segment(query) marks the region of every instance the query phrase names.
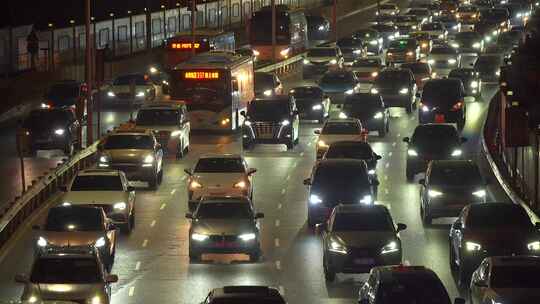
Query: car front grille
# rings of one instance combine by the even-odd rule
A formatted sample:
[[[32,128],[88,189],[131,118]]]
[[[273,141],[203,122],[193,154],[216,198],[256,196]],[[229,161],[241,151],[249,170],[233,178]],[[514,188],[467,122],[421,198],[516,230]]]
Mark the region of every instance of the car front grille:
[[[116,96],[117,98],[122,99],[133,99],[132,94],[128,93],[117,93]]]
[[[253,129],[255,133],[255,137],[258,138],[273,138],[277,137],[280,129],[280,125],[276,123],[268,122],[258,122],[253,124]]]

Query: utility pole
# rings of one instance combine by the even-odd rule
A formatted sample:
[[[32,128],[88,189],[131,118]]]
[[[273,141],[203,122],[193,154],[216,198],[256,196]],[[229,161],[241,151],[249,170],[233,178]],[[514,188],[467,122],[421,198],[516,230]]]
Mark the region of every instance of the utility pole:
[[[86,105],[87,119],[87,146],[91,145],[93,141],[92,123],[93,125],[92,104],[93,81],[92,74],[93,66],[92,62],[93,62],[92,52],[94,45],[91,33],[90,34],[91,22],[91,0],[85,0],[85,8],[86,20],[85,24],[86,42],[86,52],[85,61],[86,67],[85,80],[87,87],[87,101]]]
[[[196,0],[191,0],[190,2],[191,8],[190,6],[191,14],[191,51],[193,57],[195,54],[195,36],[196,16]]]
[[[272,18],[272,34],[271,32],[272,38],[272,61],[274,64],[277,60],[276,59],[276,43],[277,45],[276,36],[276,11],[275,0],[271,0]]]
[[[338,34],[337,15],[337,0],[333,0],[332,15],[332,20],[334,29],[334,41],[337,41],[338,39]]]

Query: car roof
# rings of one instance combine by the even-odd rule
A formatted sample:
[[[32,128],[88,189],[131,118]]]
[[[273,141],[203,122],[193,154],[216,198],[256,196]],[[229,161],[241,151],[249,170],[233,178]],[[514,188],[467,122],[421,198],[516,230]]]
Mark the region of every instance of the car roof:
[[[212,290],[212,296],[219,298],[231,298],[249,296],[258,296],[266,298],[282,298],[280,293],[276,288],[265,286],[225,286],[222,288],[217,288]]]
[[[238,154],[226,153],[227,154],[212,153],[208,153],[200,156],[199,159],[219,158],[235,159],[237,158],[241,159],[243,158],[242,155]]]
[[[429,276],[433,278],[438,278],[434,271],[424,266],[413,266],[397,265],[392,266],[384,266],[374,267],[373,270],[380,273],[380,280],[383,282],[391,282],[395,280],[394,273],[406,273],[410,274],[419,275]]]
[[[162,110],[166,109],[171,110],[183,108],[181,107],[185,105],[185,103],[181,101],[176,101],[172,102],[168,101],[170,102],[157,102],[150,104],[143,105],[140,110],[150,110],[155,109]]]
[[[263,97],[259,97],[255,98],[252,102],[258,101],[256,102],[267,101],[280,101],[289,103],[290,99],[289,95],[273,95],[275,96]]]
[[[493,256],[489,258],[493,266],[540,266],[540,257],[536,256]]]
[[[440,168],[460,168],[464,167],[473,168],[477,168],[478,166],[471,160],[435,160],[431,161],[431,163],[432,169],[433,167]]]
[[[353,167],[362,168],[367,170],[366,162],[364,160],[352,159],[322,159],[316,164],[317,168],[323,168],[332,167],[337,169],[342,168],[347,168],[349,169]]]
[[[248,197],[244,196],[217,196],[207,195],[209,196],[204,196],[200,198],[200,203],[228,203],[226,202],[235,203],[250,203],[250,199]]]
[[[354,214],[365,213],[372,213],[376,212],[385,213],[389,214],[388,208],[386,206],[378,204],[367,205],[365,204],[341,204],[335,207],[336,211],[336,213]]]
[[[76,175],[79,176],[117,176],[121,175],[119,170],[107,169],[101,169],[95,168],[97,169],[89,169],[78,171],[80,172]]]
[[[335,124],[344,123],[342,124],[350,123],[354,123],[354,122],[358,123],[359,121],[359,119],[355,118],[346,118],[344,119],[333,118],[326,120],[325,125],[324,123],[323,127],[327,124]]]

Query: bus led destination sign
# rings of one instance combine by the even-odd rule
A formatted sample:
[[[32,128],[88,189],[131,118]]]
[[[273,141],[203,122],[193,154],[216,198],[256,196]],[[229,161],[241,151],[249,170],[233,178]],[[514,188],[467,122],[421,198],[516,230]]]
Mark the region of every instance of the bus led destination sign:
[[[200,43],[172,43],[171,46],[172,49],[181,49],[179,50],[188,49],[199,49],[200,47]]]
[[[185,79],[204,80],[212,80],[219,79],[221,74],[217,71],[187,71],[185,72],[184,73],[184,77]]]

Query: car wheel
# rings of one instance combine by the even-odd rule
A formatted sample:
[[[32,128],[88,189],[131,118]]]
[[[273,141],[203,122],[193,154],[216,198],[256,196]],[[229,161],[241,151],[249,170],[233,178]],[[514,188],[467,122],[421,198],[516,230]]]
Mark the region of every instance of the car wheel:
[[[251,143],[247,141],[243,141],[242,144],[243,149],[246,150],[251,150],[252,148],[252,143]]]
[[[126,235],[131,233],[132,229],[132,224],[133,222],[132,217],[134,216],[130,215],[126,224],[124,224],[119,228],[121,228],[121,232]]]
[[[318,120],[318,123],[322,124],[323,122],[324,124],[325,117],[324,113],[323,115],[322,113],[321,116]]]
[[[406,110],[407,114],[411,114],[413,111],[413,103],[409,101],[405,108],[406,108]]]
[[[324,258],[323,265],[324,263],[323,267],[325,279],[328,282],[334,282],[336,277],[336,272],[329,266],[327,260],[326,262],[326,258]]]
[[[293,150],[294,148],[294,140],[292,139],[290,140],[289,141],[286,145],[287,149],[288,150]]]
[[[257,249],[257,250],[249,254],[249,260],[251,263],[255,263],[259,262],[261,257],[261,253],[260,249]]]
[[[466,122],[465,123],[465,118],[463,117],[464,118],[460,118],[457,123],[457,126],[459,130],[463,130],[464,127]]]
[[[456,263],[456,257],[451,241],[451,239],[449,239],[449,264],[451,271],[455,271],[458,269],[458,265]]]
[[[161,184],[163,180],[163,169],[161,169],[158,174],[157,180],[158,178],[158,184]]]
[[[75,151],[75,147],[74,143],[70,143],[72,142],[68,143],[67,142],[65,149],[64,147],[64,152],[66,156],[71,157],[73,156]]]
[[[383,138],[386,136],[387,128],[389,127],[386,125],[388,124],[384,125],[378,130],[378,137]]]
[[[308,225],[310,228],[314,228],[317,223],[316,223],[315,219],[314,219],[308,215]]]

